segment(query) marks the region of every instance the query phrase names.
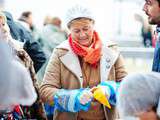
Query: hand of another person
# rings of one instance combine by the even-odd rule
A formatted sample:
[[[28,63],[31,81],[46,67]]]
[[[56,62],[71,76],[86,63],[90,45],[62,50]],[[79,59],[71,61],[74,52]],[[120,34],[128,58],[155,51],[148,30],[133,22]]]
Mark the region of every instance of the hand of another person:
[[[157,115],[153,110],[148,111],[143,113],[141,113],[138,115],[139,119],[140,120],[158,120]]]

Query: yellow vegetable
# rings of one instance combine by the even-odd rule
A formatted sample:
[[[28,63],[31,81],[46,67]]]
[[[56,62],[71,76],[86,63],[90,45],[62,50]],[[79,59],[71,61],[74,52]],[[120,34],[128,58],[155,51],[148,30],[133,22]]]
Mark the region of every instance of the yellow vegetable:
[[[111,106],[105,94],[101,88],[99,86],[93,93],[94,98],[102,104],[111,109]]]

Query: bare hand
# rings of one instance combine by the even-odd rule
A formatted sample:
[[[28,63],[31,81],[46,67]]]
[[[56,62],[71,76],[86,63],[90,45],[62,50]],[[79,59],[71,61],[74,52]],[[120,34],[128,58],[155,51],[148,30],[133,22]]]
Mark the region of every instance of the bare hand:
[[[151,111],[145,112],[138,115],[140,120],[158,120],[157,117],[156,113],[152,110]]]

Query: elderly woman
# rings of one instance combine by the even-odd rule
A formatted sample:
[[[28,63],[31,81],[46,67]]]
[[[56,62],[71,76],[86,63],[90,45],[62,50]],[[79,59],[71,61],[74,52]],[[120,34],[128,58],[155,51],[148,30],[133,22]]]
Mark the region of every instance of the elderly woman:
[[[120,117],[123,120],[159,120],[160,116],[160,74],[158,73],[145,73],[147,74],[141,73],[137,73],[129,75],[123,80],[123,81],[120,86],[118,96],[117,95],[118,102],[117,106],[118,106]]]
[[[68,40],[64,42],[54,49],[54,51],[51,57],[45,73],[44,79],[40,89],[41,98],[46,102],[55,104],[54,120],[109,120],[115,120],[115,107],[111,105],[111,109],[104,106],[99,102],[93,99],[93,92],[92,94],[93,87],[97,86],[100,82],[105,81],[114,81],[118,82],[122,80],[126,75],[126,71],[124,67],[123,59],[119,52],[111,48],[115,48],[115,44],[109,45],[103,44],[98,34],[94,29],[94,19],[88,9],[84,8],[80,6],[76,6],[68,11],[67,17],[67,25],[71,33],[68,38]]]
[[[0,41],[6,42],[10,47],[11,47],[13,56],[13,60],[10,61],[14,62],[15,61],[14,65],[14,69],[18,70],[19,68],[19,64],[25,66],[20,68],[23,69],[25,68],[28,72],[29,77],[31,77],[32,81],[36,91],[38,91],[38,85],[36,82],[35,74],[33,66],[33,63],[28,55],[22,48],[22,43],[16,41],[11,37],[9,28],[6,22],[6,18],[4,14],[1,11],[0,14]],[[0,114],[0,118],[3,119],[39,119],[45,119],[45,116],[43,112],[43,109],[41,101],[38,96],[38,99],[34,102],[32,106],[26,106],[24,106],[28,104],[23,104],[23,106],[17,104],[13,110],[8,112],[8,111],[1,113]],[[17,69],[15,68],[15,64],[17,64]],[[21,77],[21,71],[19,74],[19,77]],[[13,75],[16,72],[12,72]],[[11,69],[13,69],[11,64]],[[1,66],[2,68],[4,67],[2,66]],[[8,78],[8,76],[5,77]],[[26,76],[22,76],[24,77]],[[27,78],[23,78],[25,79]],[[17,80],[19,80],[18,78]],[[35,97],[34,99],[36,99]],[[31,105],[31,103],[29,104]],[[17,63],[18,62],[20,63]],[[26,95],[27,97],[27,94]]]

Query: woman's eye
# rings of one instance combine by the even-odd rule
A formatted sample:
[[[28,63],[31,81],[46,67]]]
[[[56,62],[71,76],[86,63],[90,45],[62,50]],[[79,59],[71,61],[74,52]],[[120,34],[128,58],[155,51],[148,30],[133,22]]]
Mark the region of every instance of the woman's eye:
[[[83,28],[84,31],[87,31],[91,28],[88,26]]]
[[[76,33],[77,33],[81,32],[78,30],[73,31]]]
[[[88,31],[88,28],[85,28],[82,30],[87,31]]]

